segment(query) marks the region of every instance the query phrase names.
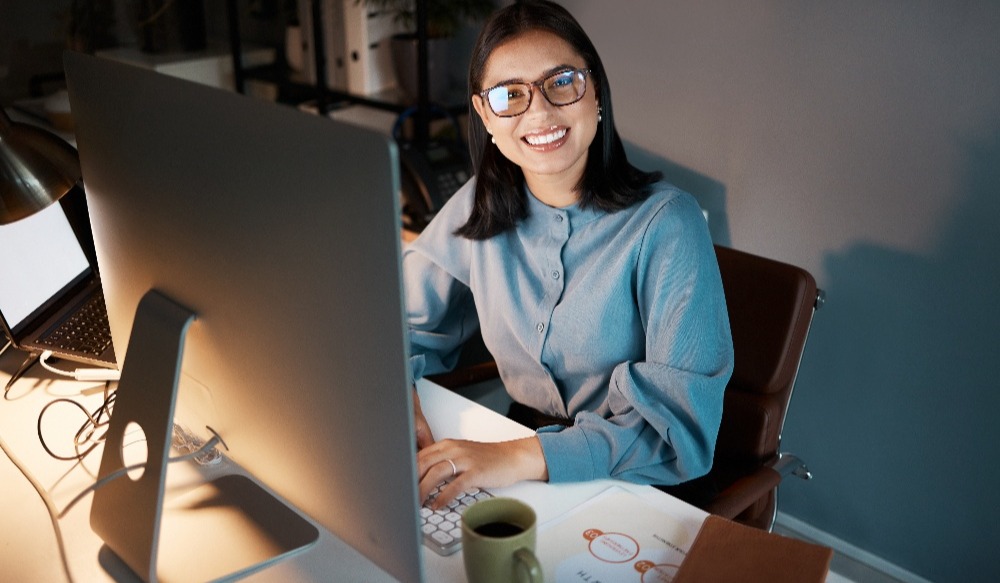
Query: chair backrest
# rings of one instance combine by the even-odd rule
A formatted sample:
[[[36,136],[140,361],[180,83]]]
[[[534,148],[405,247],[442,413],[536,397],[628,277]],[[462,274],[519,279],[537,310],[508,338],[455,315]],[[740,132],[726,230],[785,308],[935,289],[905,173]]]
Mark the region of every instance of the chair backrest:
[[[723,417],[718,438],[712,474],[717,483],[725,483],[773,459],[778,453],[781,432],[817,301],[816,281],[808,272],[795,266],[717,245],[716,251],[726,297],[735,354],[734,372],[726,390]]]

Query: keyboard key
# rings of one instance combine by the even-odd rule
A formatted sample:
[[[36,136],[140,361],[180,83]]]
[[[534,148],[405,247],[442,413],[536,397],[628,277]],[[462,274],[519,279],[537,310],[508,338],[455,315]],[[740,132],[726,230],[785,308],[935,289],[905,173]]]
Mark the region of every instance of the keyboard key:
[[[97,356],[104,352],[112,343],[107,321],[107,315],[102,292],[95,294],[69,318],[58,327],[39,340],[41,344],[54,348]]]
[[[447,533],[443,531],[435,531],[431,536],[432,539],[442,545],[448,545],[456,541],[456,539]]]
[[[472,504],[479,500],[492,497],[492,493],[477,488],[464,493],[443,508],[433,511],[425,505],[420,509],[421,529],[424,536],[424,543],[437,553],[446,556],[457,552],[461,547],[461,530],[460,523],[462,513]],[[429,495],[428,504],[441,492],[442,483]]]

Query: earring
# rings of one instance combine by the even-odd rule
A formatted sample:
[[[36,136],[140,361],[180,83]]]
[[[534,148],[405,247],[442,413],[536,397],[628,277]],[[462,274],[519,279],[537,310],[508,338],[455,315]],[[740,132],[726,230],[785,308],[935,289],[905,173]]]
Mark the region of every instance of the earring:
[[[602,120],[602,108],[600,105],[598,108],[597,122],[600,123]]]
[[[492,144],[496,144],[496,140],[495,135],[494,137],[492,133],[490,133],[491,139],[490,137],[491,141]]]

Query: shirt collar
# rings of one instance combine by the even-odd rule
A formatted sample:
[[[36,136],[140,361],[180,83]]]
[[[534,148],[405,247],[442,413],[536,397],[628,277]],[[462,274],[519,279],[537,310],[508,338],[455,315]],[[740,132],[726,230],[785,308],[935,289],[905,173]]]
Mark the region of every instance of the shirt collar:
[[[525,191],[527,195],[529,215],[528,223],[539,223],[538,218],[550,219],[556,216],[562,216],[564,220],[568,219],[571,228],[575,229],[606,214],[606,212],[595,208],[582,208],[579,202],[563,208],[558,208],[547,205],[534,196],[526,184]],[[540,224],[548,224],[549,220],[543,220]]]

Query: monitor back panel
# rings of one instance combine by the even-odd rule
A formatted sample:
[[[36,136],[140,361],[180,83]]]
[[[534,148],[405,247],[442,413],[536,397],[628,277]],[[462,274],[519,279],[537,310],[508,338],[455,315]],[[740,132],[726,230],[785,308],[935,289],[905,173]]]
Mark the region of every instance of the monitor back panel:
[[[68,52],[65,62],[80,153],[114,343],[128,362],[127,346],[136,306],[146,291],[155,288],[198,314],[186,340],[177,420],[195,431],[209,424],[224,437],[233,459],[282,496],[403,582],[421,579],[413,430],[401,293],[397,151],[388,138],[368,130],[106,60]]]

